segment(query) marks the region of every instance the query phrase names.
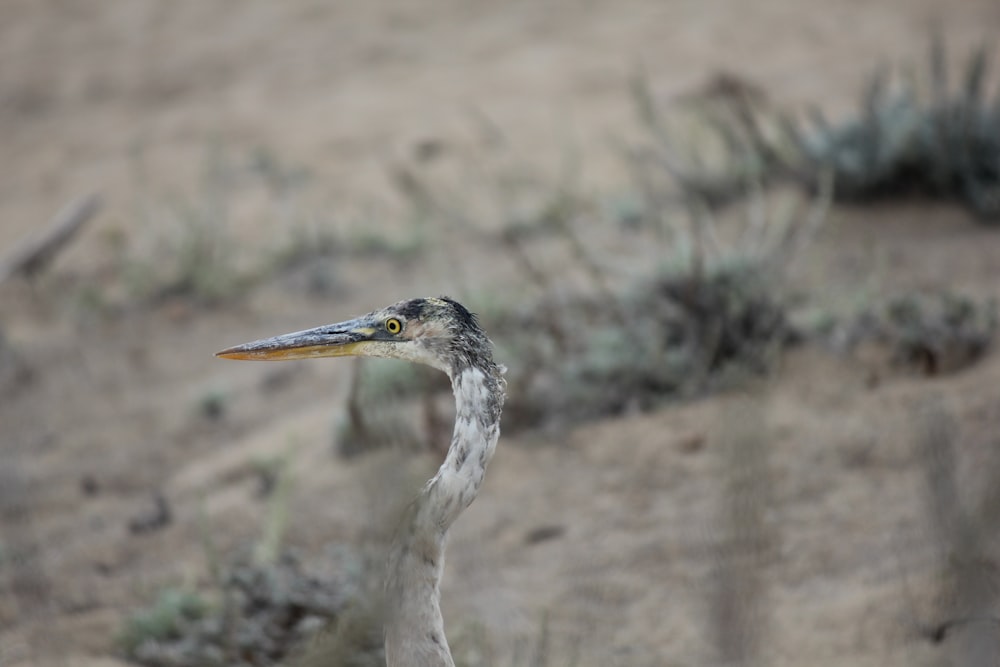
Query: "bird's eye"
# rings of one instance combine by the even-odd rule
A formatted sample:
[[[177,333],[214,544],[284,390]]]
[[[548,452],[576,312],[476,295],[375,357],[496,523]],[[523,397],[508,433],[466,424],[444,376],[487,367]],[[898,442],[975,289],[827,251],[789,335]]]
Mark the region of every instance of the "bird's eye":
[[[391,318],[385,321],[384,325],[387,332],[394,335],[400,333],[402,329],[402,324],[400,320],[395,318]]]

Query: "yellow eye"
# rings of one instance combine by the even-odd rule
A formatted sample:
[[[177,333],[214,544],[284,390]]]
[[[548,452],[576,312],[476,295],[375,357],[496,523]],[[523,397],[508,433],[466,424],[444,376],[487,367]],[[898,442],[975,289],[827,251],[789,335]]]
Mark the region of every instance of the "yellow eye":
[[[400,333],[402,329],[402,324],[400,320],[395,318],[391,318],[385,321],[384,325],[387,332],[394,335]]]

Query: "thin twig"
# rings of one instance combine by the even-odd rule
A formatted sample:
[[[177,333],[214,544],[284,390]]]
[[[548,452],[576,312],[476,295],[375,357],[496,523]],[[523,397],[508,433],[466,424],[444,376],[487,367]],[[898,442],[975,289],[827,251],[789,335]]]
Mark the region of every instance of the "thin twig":
[[[73,201],[59,212],[48,226],[37,237],[26,239],[18,245],[4,258],[0,260],[0,283],[10,278],[18,275],[28,278],[38,275],[76,235],[85,223],[97,213],[101,206],[101,197],[96,194],[90,194]]]

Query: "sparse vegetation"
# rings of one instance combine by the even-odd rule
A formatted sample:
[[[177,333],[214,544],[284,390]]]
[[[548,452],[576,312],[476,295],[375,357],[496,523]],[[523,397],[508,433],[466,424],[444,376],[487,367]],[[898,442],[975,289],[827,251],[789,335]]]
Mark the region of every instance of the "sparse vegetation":
[[[768,193],[740,169],[727,182],[739,185],[744,204],[735,210],[736,221],[717,217],[715,199],[707,206],[703,186],[688,180],[666,182],[661,172],[651,177],[641,160],[632,163],[643,199],[630,198],[628,217],[638,219],[638,230],[664,252],[645,256],[637,277],[626,283],[612,275],[583,239],[585,225],[608,225],[621,230],[621,211],[590,202],[574,189],[573,167],[567,166],[559,183],[546,192],[543,179],[533,178],[529,184],[504,174],[485,179],[492,191],[482,197],[497,201],[497,222],[481,222],[488,238],[497,237],[524,282],[540,295],[533,305],[512,307],[488,300],[484,320],[504,352],[510,389],[505,415],[505,432],[640,410],[649,410],[666,401],[692,397],[733,384],[738,377],[766,372],[777,351],[795,336],[787,321],[780,274],[823,221],[833,188],[828,177],[808,211],[799,200],[782,208],[770,202]],[[369,447],[358,442],[400,442],[399,433],[429,433],[423,442],[436,441],[427,427],[414,427],[419,413],[412,410],[406,423],[385,413],[400,414],[403,394],[429,393],[447,388],[421,373],[405,393],[375,377],[356,371],[346,412],[337,436],[339,450],[348,455]],[[397,181],[421,216],[439,215],[452,229],[474,234],[465,222],[475,217],[460,210],[429,181],[409,171],[397,170]],[[550,267],[547,255],[540,258],[532,243],[543,239],[564,252],[581,287],[567,294],[567,273]],[[666,123],[648,109],[650,133],[661,150],[672,139],[658,128]],[[435,422],[433,405],[423,412],[424,422]],[[676,199],[663,196],[667,188],[678,188]],[[640,94],[640,104],[652,103]]]
[[[889,364],[930,376],[953,373],[973,365],[991,349],[999,322],[996,302],[991,299],[979,300],[949,291],[935,293],[913,293],[900,295],[890,299],[880,306],[867,308],[843,323],[830,325],[819,335],[838,342],[838,346],[848,351],[874,344],[886,349]]]
[[[189,625],[199,621],[209,612],[210,604],[196,593],[175,588],[162,590],[152,605],[148,608],[132,614],[120,636],[119,641],[126,654],[138,657],[151,650],[149,647],[181,640],[188,633]]]
[[[202,303],[217,303],[231,296],[246,285],[248,277],[241,266],[242,258],[237,255],[243,251],[228,230],[233,201],[237,193],[237,167],[221,147],[217,146],[207,152],[197,193],[190,196],[173,195],[156,202],[153,198],[139,202],[136,213],[136,232],[121,233],[113,239],[118,273],[130,300],[156,302],[175,297],[185,297]]]
[[[856,117],[839,124],[831,124],[818,111],[814,116],[814,127],[808,131],[799,126],[794,134],[809,179],[824,169],[834,170],[837,197],[846,200],[864,200],[909,193],[959,200],[984,221],[1000,221],[1000,103],[986,100],[990,59],[985,46],[973,50],[963,68],[961,85],[954,89],[949,86],[949,65],[942,39],[934,39],[924,80],[892,78],[882,69],[871,75]]]
[[[592,418],[634,410],[648,410],[668,400],[694,397],[710,389],[724,387],[742,373],[758,374],[766,371],[773,356],[791,337],[783,305],[759,271],[752,267],[714,269],[702,280],[688,273],[665,273],[636,287],[611,308],[598,296],[556,309],[544,304],[527,317],[500,328],[522,354],[513,363],[510,382],[516,389],[511,392],[507,429]],[[586,332],[586,336],[575,334],[564,344],[537,334],[547,328],[537,320],[557,316],[567,332]]]
[[[313,181],[305,168],[287,165],[271,152],[259,147],[241,158],[219,144],[209,148],[193,191],[164,193],[147,190],[140,152],[137,162],[137,198],[129,225],[104,232],[107,265],[101,272],[75,286],[72,292],[78,312],[108,315],[137,304],[156,305],[173,300],[201,306],[214,306],[237,299],[268,281],[284,275],[301,284],[305,292],[318,296],[333,294],[341,287],[335,259],[346,257],[386,257],[398,261],[412,262],[424,253],[428,239],[424,220],[406,226],[406,234],[390,233],[371,212],[339,218],[336,212],[316,210],[316,195],[307,190]],[[261,226],[273,232],[248,236],[234,231],[245,226],[248,218],[261,218]]]
[[[942,38],[933,39],[926,68],[908,68],[906,75],[895,75],[886,67],[876,69],[869,77],[854,116],[839,122],[830,121],[817,106],[805,121],[771,103],[757,86],[731,74],[720,74],[702,90],[684,100],[684,113],[666,114],[655,101],[644,78],[637,78],[633,88],[640,119],[653,138],[648,146],[630,151],[641,173],[669,175],[673,190],[657,192],[661,200],[696,201],[715,209],[746,197],[754,188],[785,181],[797,182],[815,191],[832,175],[836,200],[860,202],[909,195],[955,200],[964,204],[983,222],[1000,221],[1000,98],[990,101],[990,51],[983,45],[971,51],[962,70],[959,86],[950,85],[950,66]]]
[[[823,125],[827,150],[768,109],[759,95],[733,83],[722,100],[712,97],[705,145],[677,146],[671,120],[658,111],[647,89],[637,86],[636,97],[651,143],[630,153],[636,193],[602,206],[576,193],[572,176],[550,190],[532,193],[523,181],[502,177],[491,180],[500,223],[468,224],[474,217],[442,194],[422,175],[399,168],[393,175],[410,208],[410,234],[391,241],[365,230],[345,241],[309,233],[274,257],[273,267],[299,263],[312,252],[337,253],[349,246],[358,256],[389,255],[395,260],[412,260],[433,245],[431,221],[440,220],[452,233],[499,242],[525,282],[540,296],[529,307],[485,298],[482,313],[508,364],[509,394],[504,426],[506,433],[655,408],[667,401],[682,400],[738,385],[767,373],[780,351],[802,333],[790,324],[782,271],[821,224],[832,197],[861,191],[897,152],[896,101],[883,109],[885,91],[876,83],[868,93],[869,125],[892,156],[868,154],[856,178],[841,153],[850,142]],[[280,469],[261,466],[261,489],[272,501],[255,565],[237,565],[221,573],[220,608],[201,607],[195,617],[169,605],[129,627],[128,655],[149,665],[262,664],[283,658],[322,627],[333,627],[329,646],[302,654],[306,663],[320,656],[377,660],[378,642],[370,639],[379,624],[372,600],[352,597],[351,584],[305,576],[295,561],[279,557],[286,507]],[[368,362],[355,365],[350,395],[335,432],[335,450],[347,457],[389,444],[420,450],[447,440],[440,404],[449,392],[442,375],[403,364]],[[920,364],[928,374],[943,372],[957,347],[968,364],[987,350],[996,327],[996,312],[965,299],[945,295],[935,304],[903,298],[857,320],[858,335],[889,343],[898,363]],[[711,602],[719,649],[726,656],[749,656],[757,651],[748,605],[758,604],[759,591],[742,562],[726,560],[720,555],[719,569],[733,590],[746,584],[745,595],[719,589]],[[590,223],[646,235],[660,248],[628,282],[612,275],[587,245],[580,226]],[[810,209],[785,197],[776,207],[769,185],[805,174],[817,193]],[[574,289],[533,247],[538,240],[563,248],[578,279]],[[196,277],[203,261],[183,261],[185,279],[171,283],[202,297],[227,281]],[[195,233],[179,256],[204,259],[216,242]],[[480,664],[487,638],[456,643],[467,664]],[[200,411],[210,417],[225,408],[219,397],[205,396]],[[546,664],[547,634],[544,628],[531,664]],[[757,540],[760,526],[753,525],[732,539]],[[743,452],[748,457],[728,464],[760,465],[760,453]],[[737,512],[743,488],[731,490],[729,513]],[[725,618],[734,614],[741,627],[737,632]],[[827,334],[839,326],[830,320]]]
[[[152,667],[232,667],[273,665],[286,658],[305,641],[336,622],[353,601],[351,583],[329,575],[322,576],[306,571],[293,555],[286,555],[266,564],[234,564],[228,568],[220,590],[212,591],[208,602],[206,597],[193,592],[174,589],[164,590],[151,608],[132,614],[119,640],[125,653],[133,661]]]
[[[831,341],[857,355],[873,347],[908,391],[858,399],[856,387],[793,377],[809,393],[774,430],[764,430],[757,412],[732,411],[722,441],[705,436],[695,408],[637,432],[671,458],[623,447],[646,468],[633,479],[619,460],[587,479],[586,495],[551,490],[553,503],[567,499],[604,501],[627,484],[643,488],[642,507],[600,508],[599,518],[628,516],[612,533],[561,517],[529,529],[520,523],[523,506],[512,501],[484,533],[524,568],[519,538],[558,557],[561,540],[599,545],[644,530],[637,552],[594,556],[591,571],[634,567],[639,576],[706,586],[697,630],[682,628],[670,640],[718,650],[713,659],[734,664],[762,663],[770,648],[760,643],[788,582],[769,579],[767,564],[791,557],[770,532],[772,501],[796,499],[776,512],[787,534],[838,509],[837,484],[859,516],[870,497],[897,525],[879,524],[882,543],[865,543],[864,563],[822,553],[823,586],[885,580],[885,564],[863,571],[866,581],[836,578],[883,555],[894,529],[942,551],[917,633],[934,645],[946,643],[956,664],[992,664],[1000,620],[995,584],[1000,477],[989,437],[982,447],[969,432],[996,413],[977,373],[943,377],[976,365],[992,351],[1000,321],[995,297],[909,291],[842,317],[815,310],[809,323],[792,323],[784,270],[823,222],[831,201],[862,204],[913,195],[958,203],[991,225],[1000,222],[1000,99],[989,52],[984,46],[950,61],[942,39],[933,41],[927,62],[908,68],[878,68],[869,78],[853,113],[841,120],[819,110],[800,117],[781,108],[757,84],[725,72],[665,105],[638,76],[631,90],[643,137],[624,151],[630,180],[602,190],[581,176],[591,157],[568,150],[556,178],[520,162],[495,123],[465,158],[461,139],[435,136],[414,142],[410,160],[391,168],[387,202],[338,201],[347,191],[265,147],[206,147],[202,170],[191,169],[186,139],[205,130],[175,116],[154,131],[177,140],[176,155],[156,158],[183,173],[174,184],[150,181],[143,165],[116,183],[115,141],[92,140],[73,124],[77,97],[89,106],[80,117],[104,119],[105,105],[120,95],[149,117],[249,66],[210,66],[213,82],[188,84],[177,65],[151,59],[137,80],[133,68],[73,69],[51,65],[63,50],[32,59],[45,66],[44,81],[13,93],[0,121],[29,129],[23,144],[38,144],[37,127],[53,134],[53,144],[21,166],[9,212],[31,211],[28,199],[60,193],[80,178],[63,170],[107,147],[109,168],[95,160],[111,216],[97,223],[106,243],[82,261],[44,262],[5,281],[0,326],[0,663],[44,663],[45,642],[57,636],[67,647],[87,632],[110,644],[120,613],[146,581],[146,551],[192,541],[190,493],[206,497],[198,518],[209,575],[190,577],[193,560],[153,564],[155,580],[199,583],[168,586],[121,623],[116,647],[130,661],[155,667],[353,664],[382,665],[382,616],[376,579],[326,555],[297,559],[287,541],[295,515],[287,456],[214,458],[196,474],[176,474],[192,457],[214,456],[279,411],[303,406],[312,371],[280,370],[251,390],[230,395],[175,372],[165,355],[193,355],[193,336],[171,347],[197,323],[199,344],[225,328],[228,341],[237,317],[251,321],[291,293],[308,305],[281,315],[322,319],[378,292],[408,297],[417,284],[440,286],[476,310],[509,368],[503,437],[536,430],[526,441],[554,441],[553,431],[608,416],[648,410],[734,388],[753,388],[791,343]],[[332,433],[335,451],[345,459],[383,446],[421,450],[448,445],[452,397],[442,374],[393,361],[355,365],[350,392]],[[510,620],[523,645],[502,649],[479,620],[458,620],[449,634],[459,667],[592,664],[577,652],[564,661],[560,650],[573,632],[558,606],[575,600],[567,590],[555,591],[551,617]],[[881,414],[941,386],[962,407],[961,420],[930,407],[914,452]],[[387,41],[363,49],[374,66],[361,68],[374,81],[384,69],[404,83],[403,64],[419,40],[395,40],[421,13],[393,11]],[[681,474],[722,490],[721,510],[709,541],[689,539],[704,491],[676,492]],[[809,411],[858,410],[825,429],[853,430],[840,455],[808,446]],[[858,643],[894,656],[883,598],[867,605]],[[371,171],[358,154],[385,156],[361,140],[322,137],[322,159],[347,160],[347,168]],[[234,505],[260,516],[258,541],[232,557]],[[366,510],[387,502],[383,487],[411,488],[405,470],[364,480]],[[394,519],[346,518],[336,527],[349,536],[360,523],[365,539],[386,540]],[[833,279],[871,267],[863,253],[844,252],[841,238]],[[872,234],[916,275],[921,269],[914,249]],[[587,464],[603,465],[612,436],[579,447]],[[911,514],[914,476],[923,468],[927,506]],[[802,558],[782,570],[804,587],[814,575]],[[997,296],[987,261],[971,294]],[[218,99],[255,100],[256,91],[236,86]],[[192,59],[209,61],[228,45],[194,49]],[[248,48],[281,59],[298,48]],[[362,108],[373,103],[347,85],[345,95]],[[934,534],[913,537],[908,530],[925,519]],[[621,584],[620,596],[632,605],[636,582]],[[134,187],[132,210],[122,210],[121,191]],[[553,26],[539,19],[529,32],[547,35]],[[262,19],[240,22],[234,42]],[[821,495],[823,509],[797,513]],[[369,462],[337,462],[352,473]],[[528,467],[511,456],[520,482]],[[302,67],[301,80],[314,83],[317,73]],[[936,283],[924,270],[912,284]],[[477,50],[496,51],[496,34]],[[717,453],[718,470],[699,465]],[[682,518],[660,506],[683,506]]]
[[[567,301],[541,300],[530,311],[493,313],[488,324],[505,351],[510,389],[505,418],[506,432],[657,407],[665,401],[688,398],[728,386],[745,374],[756,375],[766,372],[778,351],[795,337],[787,321],[786,306],[773,279],[757,262],[712,265],[695,274],[690,268],[667,270],[615,295],[599,290]],[[346,456],[387,441],[421,448],[436,440],[431,428],[413,428],[422,414],[425,424],[434,422],[436,406],[433,398],[401,422],[403,402],[409,395],[446,393],[447,384],[433,374],[392,369],[401,377],[356,372],[348,405],[338,433],[338,450]],[[411,442],[413,432],[429,435],[420,442]],[[444,441],[448,434],[437,432],[436,438]],[[374,363],[361,368],[379,368]]]
[[[646,132],[647,140],[644,144],[627,148],[626,154],[632,166],[635,179],[648,200],[653,201],[660,211],[694,205],[718,210],[741,200],[787,175],[787,164],[793,153],[787,138],[786,119],[768,101],[763,91],[753,83],[729,73],[719,73],[699,90],[667,109],[656,101],[645,76],[634,77],[632,84],[632,94],[639,121]]]

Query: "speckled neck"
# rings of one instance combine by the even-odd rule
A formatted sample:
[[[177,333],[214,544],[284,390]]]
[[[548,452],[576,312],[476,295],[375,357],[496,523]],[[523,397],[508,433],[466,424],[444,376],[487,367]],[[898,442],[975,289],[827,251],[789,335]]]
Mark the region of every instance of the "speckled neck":
[[[409,510],[391,550],[386,588],[387,598],[386,657],[388,666],[452,667],[453,663],[445,636],[440,607],[439,585],[442,573],[447,532],[458,517],[475,499],[495,450],[499,435],[499,424],[505,393],[504,371],[490,360],[480,365],[458,364],[449,371],[456,402],[456,420],[451,445],[444,461],[434,477],[429,480]]]

